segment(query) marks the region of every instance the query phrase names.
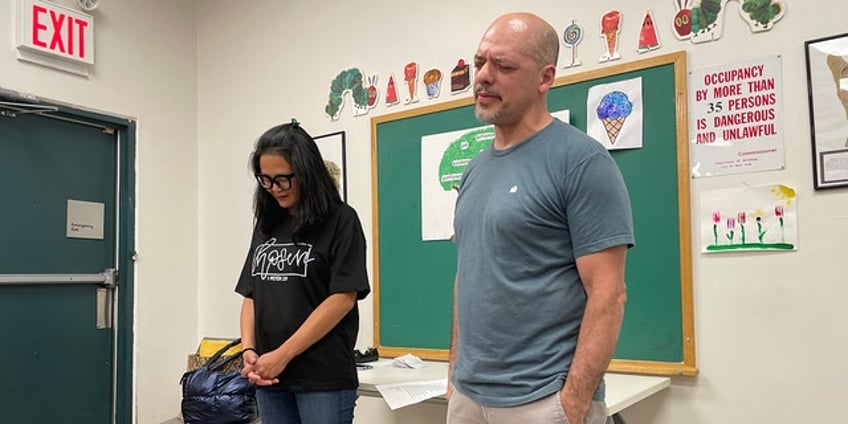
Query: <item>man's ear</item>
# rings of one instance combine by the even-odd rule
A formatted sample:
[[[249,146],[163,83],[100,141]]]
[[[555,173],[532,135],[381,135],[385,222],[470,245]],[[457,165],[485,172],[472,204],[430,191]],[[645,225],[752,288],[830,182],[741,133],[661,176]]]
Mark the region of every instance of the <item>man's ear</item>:
[[[553,65],[547,65],[540,70],[540,87],[539,85],[540,92],[547,92],[552,86],[555,80],[556,76],[556,67]]]

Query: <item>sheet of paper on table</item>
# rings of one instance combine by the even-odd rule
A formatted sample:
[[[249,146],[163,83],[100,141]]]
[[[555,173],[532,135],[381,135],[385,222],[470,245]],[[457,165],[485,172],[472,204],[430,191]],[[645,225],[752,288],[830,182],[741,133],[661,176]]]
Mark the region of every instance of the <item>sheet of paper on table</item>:
[[[423,360],[416,356],[412,354],[405,354],[405,355],[395,358],[391,363],[392,366],[400,368],[409,368],[416,369],[423,368],[424,364]]]
[[[407,383],[381,384],[375,386],[392,411],[402,407],[421,402],[425,400],[446,394],[447,388],[447,379],[439,379],[435,380],[422,381]]]

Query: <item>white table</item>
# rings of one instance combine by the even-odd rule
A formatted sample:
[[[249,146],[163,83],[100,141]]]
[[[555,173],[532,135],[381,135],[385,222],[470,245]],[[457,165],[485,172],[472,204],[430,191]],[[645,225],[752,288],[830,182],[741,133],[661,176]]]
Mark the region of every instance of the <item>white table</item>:
[[[391,360],[382,359],[368,364],[374,367],[368,370],[360,370],[358,373],[360,385],[358,391],[361,396],[381,397],[375,386],[381,384],[408,383],[420,381],[443,379],[447,378],[447,370],[448,366],[447,362],[425,361],[424,368],[410,369],[391,367]],[[670,377],[607,373],[605,377],[606,383],[606,401],[609,415],[612,415],[670,386]],[[427,402],[446,403],[445,396],[440,396]]]

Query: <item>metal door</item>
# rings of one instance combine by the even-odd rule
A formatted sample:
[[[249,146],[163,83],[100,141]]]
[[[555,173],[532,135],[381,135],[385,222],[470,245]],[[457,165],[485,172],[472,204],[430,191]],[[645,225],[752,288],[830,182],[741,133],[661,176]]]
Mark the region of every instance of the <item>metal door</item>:
[[[115,416],[116,344],[115,288],[117,283],[119,219],[119,144],[116,130],[84,120],[47,118],[35,109],[0,107],[0,371],[0,422],[30,423],[111,424]]]

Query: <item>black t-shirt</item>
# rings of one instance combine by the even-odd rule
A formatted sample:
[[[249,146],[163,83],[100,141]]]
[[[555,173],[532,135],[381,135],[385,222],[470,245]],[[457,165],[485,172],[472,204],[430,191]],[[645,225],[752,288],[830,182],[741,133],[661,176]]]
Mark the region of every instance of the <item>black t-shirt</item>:
[[[357,292],[357,299],[365,298],[370,291],[366,268],[366,244],[361,224],[355,211],[348,205],[342,204],[332,210],[326,220],[310,229],[293,240],[291,220],[286,219],[274,229],[270,236],[262,236],[258,230],[254,230],[252,242],[235,291],[254,301],[254,310],[256,349],[259,354],[274,350],[285,342],[329,295],[342,292]],[[296,391],[336,390],[356,388],[358,383],[353,351],[359,327],[358,309],[357,305],[325,336],[292,360],[278,377],[280,381],[276,386],[282,389]]]

